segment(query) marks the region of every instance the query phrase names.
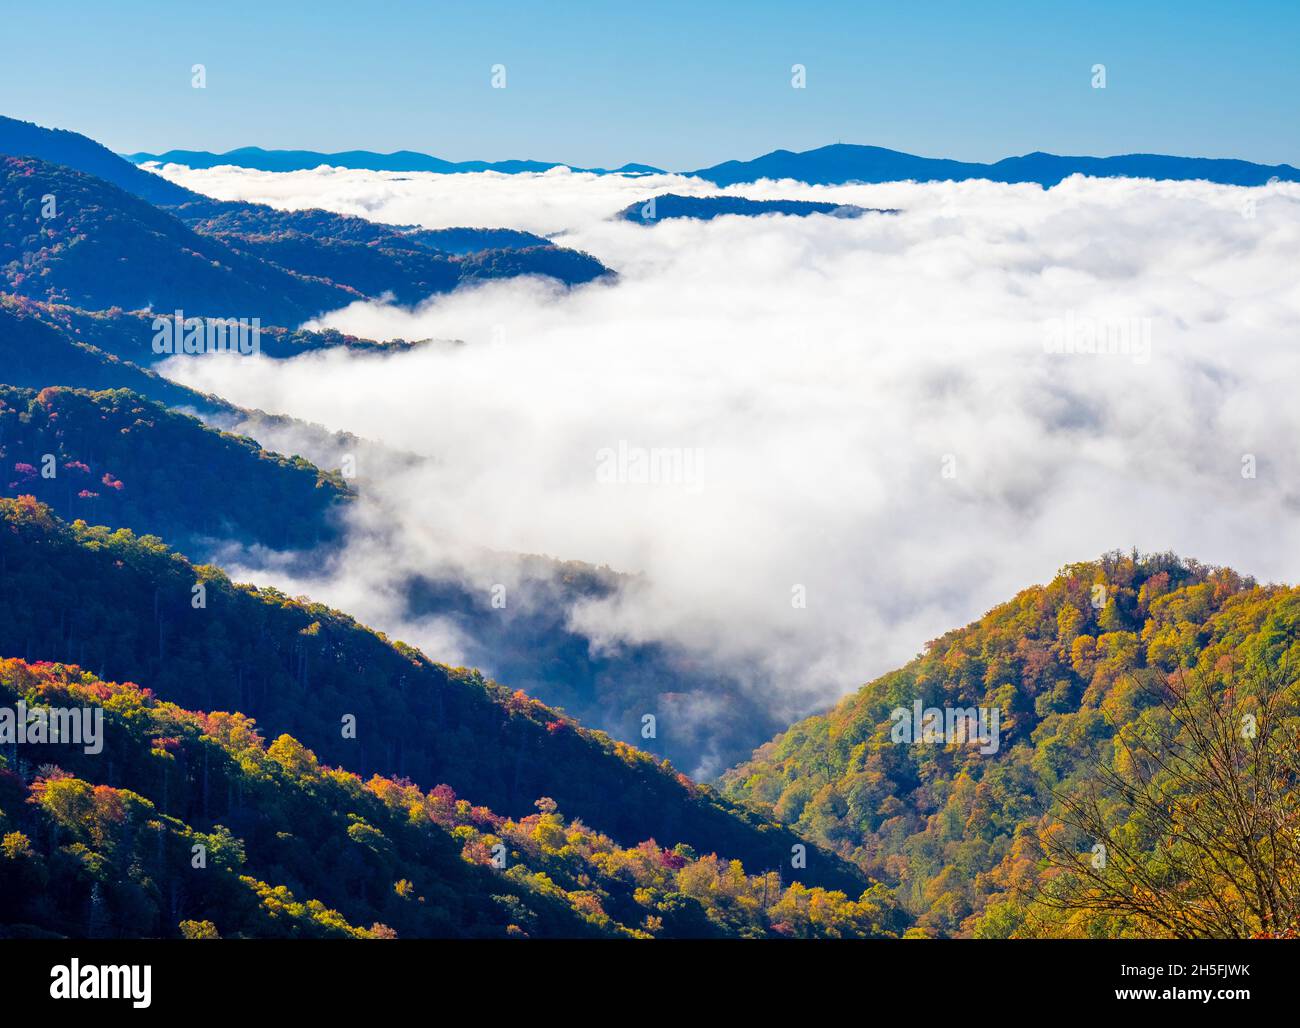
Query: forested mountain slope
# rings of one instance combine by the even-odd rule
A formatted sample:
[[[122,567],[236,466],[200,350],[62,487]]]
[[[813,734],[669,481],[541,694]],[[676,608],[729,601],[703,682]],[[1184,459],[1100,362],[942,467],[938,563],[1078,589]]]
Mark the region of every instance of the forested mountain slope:
[[[344,614],[267,589],[233,585],[215,566],[194,566],[153,538],[59,522],[46,507],[26,498],[0,501],[0,653],[25,659],[74,662],[106,678],[135,682],[189,709],[244,711],[270,734],[293,733],[328,762],[356,772],[407,776],[427,788],[441,782],[506,816],[523,816],[539,796],[552,796],[563,810],[628,845],[653,837],[740,860],[754,870],[783,869],[785,878],[859,894],[871,881],[851,866],[810,846],[804,869],[791,859],[798,836],[738,808],[643,752],[582,727],[523,694],[496,685],[472,670],[448,668],[366,629]],[[354,718],[354,736],[342,730]]]
[[[461,255],[439,254],[403,238],[380,244],[322,239],[312,235],[293,232],[276,234],[220,234],[215,236],[237,251],[301,275],[316,277],[376,298],[390,293],[397,303],[411,305],[464,284],[487,279],[532,275],[552,277],[568,285],[584,284],[610,274],[600,262],[586,253],[546,244],[534,247],[481,250]]]
[[[422,229],[415,226],[397,226],[316,208],[285,210],[255,203],[216,200],[194,194],[186,203],[170,208],[178,217],[197,231],[207,234],[252,235],[291,235],[309,236],[323,240],[392,246],[418,246],[436,253],[471,253],[486,249],[521,248],[549,245],[547,238],[519,230],[466,228]]]
[[[1109,838],[1129,840],[1138,880],[1160,881],[1171,897],[1192,888],[1189,858],[1174,858],[1192,844],[1169,824],[1157,831],[1139,808],[1129,808],[1140,787],[1115,782],[1134,772],[1138,740],[1188,750],[1187,717],[1170,715],[1163,684],[1189,673],[1206,685],[1205,710],[1232,712],[1224,721],[1261,716],[1261,677],[1277,679],[1275,728],[1291,731],[1297,723],[1300,589],[1260,586],[1228,569],[1214,569],[1167,554],[1144,557],[1112,554],[1098,561],[1069,566],[1048,585],[1029,589],[976,622],[933,641],[917,659],[863,687],[830,712],[795,724],[723,777],[724,794],[770,813],[894,885],[921,931],[933,934],[1139,934],[1163,931],[1147,921],[1096,912],[1051,919],[1039,902],[1060,871],[1048,858],[1071,815],[1062,800],[1098,795]],[[911,712],[918,699],[926,708],[997,708],[1002,714],[997,752],[969,743],[918,745],[895,741],[895,709]],[[1182,780],[1153,779],[1162,805],[1175,810],[1215,776],[1202,767]],[[1294,770],[1280,776],[1271,808],[1295,818],[1300,800]],[[1243,914],[1237,924],[1271,931],[1258,914]],[[1072,844],[1085,854],[1099,840],[1079,837]],[[1295,873],[1294,859],[1275,858],[1285,874]]]
[[[0,380],[9,385],[40,389],[50,385],[96,390],[124,388],[171,407],[184,407],[206,414],[236,415],[240,409],[214,396],[198,392],[170,381],[130,360],[71,335],[48,321],[49,308],[24,298],[0,293]]]
[[[133,684],[108,684],[74,666],[0,659],[0,704],[104,711],[102,733],[92,748],[70,742],[0,746],[0,936],[68,935],[86,937],[524,937],[866,936],[897,933],[903,922],[880,886],[860,900],[746,873],[736,864],[698,856],[685,846],[666,850],[649,840],[629,849],[565,816],[544,796],[530,814],[511,820],[456,796],[446,785],[423,791],[409,782],[326,768],[300,742],[285,734],[267,745],[254,723],[241,714],[189,712]]]
[[[48,325],[74,342],[86,343],[123,360],[148,368],[169,359],[173,354],[155,352],[153,342],[157,332],[154,311],[126,311],[118,307],[101,310],[87,310],[73,306],[47,303],[16,297],[12,301],[22,306],[24,314]],[[377,342],[329,329],[318,331],[263,325],[260,332],[258,353],[273,359],[285,359],[325,349],[342,348],[354,353],[385,354],[407,351],[419,345],[401,340]],[[159,312],[164,316],[172,316],[172,312]]]
[[[188,316],[259,319],[266,325],[293,325],[362,297],[359,292],[298,275],[232,249],[216,238],[195,233],[170,214],[102,180],[71,169],[29,158],[0,157],[0,277],[4,290],[37,299],[88,308],[183,310]]]
[[[39,391],[0,386],[0,493],[12,497],[28,493],[49,504],[62,518],[129,528],[186,544],[227,539],[279,549],[310,548],[337,538],[342,510],[352,495],[337,473],[325,473],[304,460],[266,452],[249,439],[208,428],[196,418],[178,413],[127,390],[93,392],[54,387]]]

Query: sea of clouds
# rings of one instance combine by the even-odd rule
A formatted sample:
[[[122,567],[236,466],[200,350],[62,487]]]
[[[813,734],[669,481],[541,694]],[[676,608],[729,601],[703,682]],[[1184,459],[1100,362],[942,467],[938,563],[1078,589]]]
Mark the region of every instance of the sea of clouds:
[[[568,291],[538,279],[490,283],[407,307],[357,303],[318,322],[369,338],[463,340],[382,359],[331,352],[290,360],[172,360],[168,375],[241,404],[345,430],[432,459],[368,476],[347,559],[327,573],[282,581],[455,660],[456,634],[439,622],[403,623],[391,584],[399,568],[443,569],[487,591],[500,571],[482,567],[482,549],[546,554],[645,573],[619,595],[574,608],[570,618],[600,646],[660,639],[735,671],[783,717],[814,710],[911,657],[929,641],[1072,563],[1118,548],[1176,552],[1271,580],[1300,581],[1300,404],[1296,400],[1300,323],[1300,189],[1072,178],[1054,189],[986,183],[822,187],[766,182],[724,191],[752,197],[828,200],[901,210],[897,216],[728,218],[641,226],[609,219],[618,209],[659,192],[718,194],[713,185],[675,176],[393,174],[324,169],[290,174],[167,167],[166,177],[216,197],[331,210],[398,224],[504,226],[544,233],[602,259],[619,277]],[[644,484],[620,454],[655,449],[693,456],[692,471]],[[287,573],[249,564],[244,576],[273,582]]]

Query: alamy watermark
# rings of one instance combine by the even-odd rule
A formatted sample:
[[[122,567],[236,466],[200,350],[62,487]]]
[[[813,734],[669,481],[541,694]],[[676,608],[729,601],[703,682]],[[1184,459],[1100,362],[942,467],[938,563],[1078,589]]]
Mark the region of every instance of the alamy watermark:
[[[74,957],[68,964],[55,965],[50,971],[51,983],[49,992],[52,999],[91,999],[130,1000],[135,1009],[145,1009],[151,1005],[151,965],[82,965],[79,959]]]
[[[185,317],[183,311],[177,309],[172,316],[156,316],[151,324],[153,330],[152,351],[158,355],[197,355],[213,353],[236,353],[247,356],[260,352],[260,318],[215,318]]]
[[[996,707],[965,707],[925,708],[921,699],[916,699],[912,708],[898,707],[891,712],[890,719],[895,722],[890,734],[893,743],[912,744],[948,744],[959,743],[980,744],[979,752],[986,755],[998,752],[1000,742],[1000,709]]]
[[[703,484],[704,451],[700,448],[631,446],[626,440],[620,440],[617,446],[601,448],[596,453],[596,481],[602,485],[625,484],[637,485],[681,486],[699,490]]]
[[[103,751],[103,709],[99,707],[80,707],[68,708],[38,707],[30,708],[20,699],[14,707],[0,707],[0,745],[41,745],[55,743],[63,743],[82,746],[86,755],[97,755]]]
[[[1045,353],[1056,355],[1127,356],[1137,365],[1146,365],[1150,362],[1152,349],[1152,319],[1136,317],[1095,317],[1077,314],[1069,309],[1063,318],[1048,318],[1043,342]]]

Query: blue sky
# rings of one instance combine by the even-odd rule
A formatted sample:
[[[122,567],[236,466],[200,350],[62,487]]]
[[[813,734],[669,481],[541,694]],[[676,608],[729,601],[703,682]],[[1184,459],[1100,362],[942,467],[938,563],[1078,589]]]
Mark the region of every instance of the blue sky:
[[[86,133],[116,150],[268,148],[419,150],[451,159],[527,158],[609,166],[635,160],[679,171],[783,148],[801,150],[838,141],[875,144],[927,155],[984,161],[1035,150],[1096,154],[1143,151],[1300,164],[1300,2],[1278,2],[904,3],[657,3],[632,6],[591,2],[281,2],[166,3],[137,0],[54,2],[5,10],[0,48],[0,113]],[[790,68],[797,62],[807,67],[807,89],[792,89]],[[207,89],[192,89],[189,69],[206,64]],[[491,89],[491,66],[506,65],[507,89]],[[1107,89],[1091,88],[1091,67],[1106,64]]]

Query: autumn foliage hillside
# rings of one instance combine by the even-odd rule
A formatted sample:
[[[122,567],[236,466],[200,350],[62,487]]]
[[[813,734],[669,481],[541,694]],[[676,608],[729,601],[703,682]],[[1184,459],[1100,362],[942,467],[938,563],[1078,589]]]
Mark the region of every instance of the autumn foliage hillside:
[[[567,820],[548,797],[539,798],[532,813],[511,820],[461,798],[444,784],[424,791],[408,781],[327,768],[298,740],[283,734],[268,745],[253,721],[238,713],[197,713],[178,707],[135,685],[106,683],[76,666],[0,659],[0,705],[104,710],[104,733],[99,753],[66,742],[0,747],[0,937],[58,935],[78,937],[564,937],[869,936],[897,932],[902,922],[879,885],[859,899],[795,883],[783,887],[776,873],[749,876],[738,862],[699,856],[687,846],[664,849],[651,840],[627,849],[577,821]]]
[[[407,777],[427,789],[442,783],[505,816],[526,816],[540,796],[552,797],[563,811],[628,846],[653,838],[738,860],[751,870],[780,870],[786,880],[859,894],[873,883],[854,866],[810,845],[805,868],[792,863],[793,847],[803,844],[796,834],[730,802],[652,757],[464,668],[449,668],[320,604],[230,581],[217,567],[193,565],[152,537],[63,522],[31,497],[0,501],[0,655],[78,664],[106,679],[135,682],[188,709],[241,711],[257,720],[268,735],[293,734],[328,763],[361,774]],[[340,731],[345,719],[356,719],[352,737]]]
[[[1161,819],[1133,807],[1133,795],[1148,791],[1162,808],[1201,803],[1229,759],[1251,775],[1255,739],[1232,736],[1189,773],[1173,776],[1168,753],[1187,752],[1194,740],[1161,700],[1171,680],[1204,684],[1203,711],[1255,723],[1260,680],[1276,681],[1274,729],[1295,730],[1300,692],[1292,677],[1300,666],[1300,589],[1266,585],[1168,554],[1143,557],[1112,554],[1098,561],[1068,566],[1050,584],[1026,590],[970,626],[947,633],[905,666],[870,683],[828,713],[795,724],[723,777],[723,792],[800,830],[893,886],[922,934],[991,936],[1038,935],[1144,936],[1184,930],[1098,910],[1055,915],[1043,905],[1058,883],[1048,854],[1060,837],[1070,804],[1097,795],[1096,819],[1108,839],[1123,840],[1131,859],[1129,888],[1172,897],[1192,894],[1186,870],[1204,858],[1220,862],[1225,885],[1205,903],[1227,903],[1239,857]],[[998,752],[985,754],[971,744],[908,745],[893,741],[891,711],[917,701],[936,708],[982,706],[1002,711]],[[1293,775],[1277,772],[1255,806],[1285,825],[1300,813],[1300,791]],[[1277,930],[1247,895],[1225,931],[1244,934]],[[1268,853],[1269,873],[1297,888],[1293,860],[1246,833]],[[1133,754],[1153,746],[1150,774]],[[1087,858],[1094,837],[1073,840]]]

